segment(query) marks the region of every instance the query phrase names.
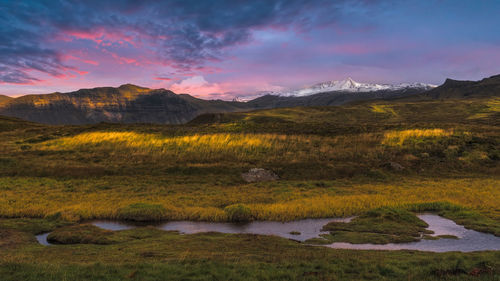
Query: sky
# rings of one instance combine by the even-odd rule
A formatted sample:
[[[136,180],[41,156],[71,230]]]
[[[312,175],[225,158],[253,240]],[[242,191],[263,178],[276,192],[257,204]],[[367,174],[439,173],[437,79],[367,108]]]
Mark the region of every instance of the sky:
[[[129,83],[152,88],[163,88],[207,99],[231,99],[235,97],[254,95],[262,92],[302,88],[316,83],[350,77],[359,82],[382,83],[418,82],[440,84],[447,78],[467,80],[477,80],[500,73],[500,1],[496,0],[250,0],[169,0],[162,1],[106,0],[70,1],[66,0],[0,0],[0,94],[13,96],[72,91],[82,88],[113,86]]]

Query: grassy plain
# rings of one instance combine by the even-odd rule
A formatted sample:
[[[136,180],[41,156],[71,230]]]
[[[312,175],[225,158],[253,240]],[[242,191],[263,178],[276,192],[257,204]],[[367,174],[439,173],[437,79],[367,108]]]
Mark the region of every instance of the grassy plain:
[[[158,232],[148,228],[114,233],[109,245],[64,245],[46,248],[36,244],[33,234],[55,229],[67,224],[89,219],[148,219],[225,221],[234,220],[285,220],[358,215],[374,208],[393,207],[413,211],[434,211],[472,228],[500,235],[500,114],[497,109],[498,99],[488,99],[411,102],[374,102],[335,107],[318,107],[265,110],[246,113],[214,114],[201,116],[186,125],[174,126],[143,124],[132,125],[104,124],[84,126],[47,126],[0,117],[0,218],[0,249],[7,254],[0,257],[0,276],[9,276],[12,280],[27,279],[37,280],[88,279],[120,280],[126,277],[139,280],[153,280],[161,274],[167,279],[275,279],[288,280],[317,279],[466,280],[472,276],[480,280],[495,280],[500,258],[496,252],[435,254],[406,251],[390,252],[342,251],[306,246],[275,237],[211,234],[187,235]],[[240,174],[256,167],[270,169],[279,175],[279,181],[246,184]],[[216,245],[223,245],[221,250],[215,249]]]
[[[60,213],[67,220],[102,218],[120,218],[120,210],[137,203],[162,205],[165,210],[154,215],[156,219],[180,219],[222,221],[230,219],[224,207],[235,204],[246,204],[254,219],[287,220],[310,217],[349,216],[377,207],[444,201],[473,209],[498,220],[500,215],[499,164],[500,154],[498,116],[496,111],[483,118],[469,118],[480,112],[486,112],[492,102],[488,100],[406,103],[375,103],[338,107],[277,109],[243,113],[221,114],[214,123],[211,115],[202,116],[187,125],[178,126],[101,124],[90,126],[44,126],[7,119],[2,122],[0,160],[0,217],[44,217]],[[280,181],[248,184],[244,182],[240,175],[254,166],[269,169],[280,175]],[[403,166],[402,170],[394,169],[394,163]]]

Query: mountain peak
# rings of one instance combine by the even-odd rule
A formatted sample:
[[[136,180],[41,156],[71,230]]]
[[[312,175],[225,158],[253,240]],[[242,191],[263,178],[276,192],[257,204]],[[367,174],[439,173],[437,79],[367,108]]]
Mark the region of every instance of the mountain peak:
[[[132,84],[128,83],[126,84],[121,85],[117,88],[119,89],[126,90],[149,90],[149,88],[147,88]]]
[[[358,93],[381,91],[392,91],[410,89],[423,89],[427,90],[436,87],[435,85],[420,83],[405,83],[393,85],[389,84],[359,83],[355,81],[350,77],[343,80],[334,80],[316,84],[312,86],[296,90],[281,92],[271,92],[270,95],[287,96],[306,96],[324,92],[347,92]]]

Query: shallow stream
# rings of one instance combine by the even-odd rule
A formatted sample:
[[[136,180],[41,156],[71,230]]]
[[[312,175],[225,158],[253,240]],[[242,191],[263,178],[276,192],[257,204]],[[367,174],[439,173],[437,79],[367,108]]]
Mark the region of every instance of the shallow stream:
[[[433,236],[444,235],[452,235],[458,237],[459,239],[442,238],[437,240],[422,240],[418,242],[379,245],[373,244],[353,244],[336,242],[325,247],[348,249],[373,250],[400,250],[404,249],[437,252],[459,251],[464,252],[491,250],[500,250],[500,237],[467,229],[449,220],[434,214],[421,214],[417,216],[429,225],[428,229],[434,231]],[[170,231],[178,231],[183,234],[190,234],[203,232],[238,233],[269,235],[273,235],[281,237],[300,241],[304,241],[311,238],[320,237],[322,227],[328,223],[333,221],[342,222],[348,222],[353,218],[332,218],[328,219],[308,219],[286,222],[262,221],[256,221],[248,223],[219,223],[188,221],[175,221],[154,225],[159,229]],[[92,224],[101,228],[114,231],[130,229],[139,225],[129,223],[113,221],[93,221]],[[39,242],[44,245],[51,245],[47,240],[48,233],[35,236]]]

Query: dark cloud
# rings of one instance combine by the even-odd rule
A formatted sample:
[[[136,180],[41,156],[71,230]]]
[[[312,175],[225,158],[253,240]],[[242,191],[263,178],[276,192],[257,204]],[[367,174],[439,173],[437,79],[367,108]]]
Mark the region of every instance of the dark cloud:
[[[269,27],[307,29],[334,21],[341,5],[364,3],[359,0],[344,0],[340,1],[328,0],[251,0],[247,1],[225,0],[206,1],[202,0],[138,1],[134,0],[116,1],[89,0],[85,1],[57,0],[41,0],[35,1],[17,0],[8,0],[0,3],[0,76],[0,82],[15,83],[27,83],[38,80],[29,74],[29,70],[35,70],[54,76],[60,76],[71,69],[60,60],[62,52],[54,42],[61,34],[72,32],[92,33],[99,30],[120,36],[129,36],[133,42],[145,42],[151,44],[160,61],[182,71],[187,71],[201,66],[208,60],[219,60],[223,57],[224,49],[251,40],[251,30]],[[105,46],[110,51],[114,46]]]

